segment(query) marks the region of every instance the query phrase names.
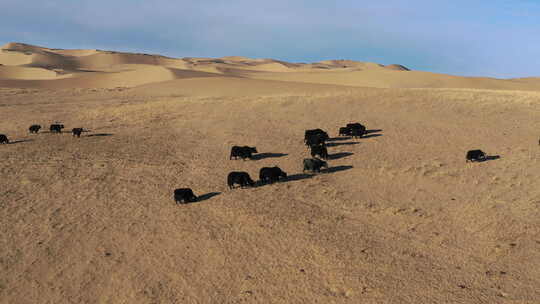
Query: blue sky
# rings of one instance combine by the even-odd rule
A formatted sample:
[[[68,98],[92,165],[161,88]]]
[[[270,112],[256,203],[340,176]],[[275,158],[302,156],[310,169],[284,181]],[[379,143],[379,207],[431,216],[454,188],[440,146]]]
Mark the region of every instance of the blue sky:
[[[399,63],[413,69],[467,76],[486,76],[502,78],[540,76],[540,0],[479,0],[475,1],[403,0],[364,0],[275,0],[271,1],[223,0],[201,0],[197,1],[171,0],[0,0],[0,43],[21,42],[57,48],[86,48],[163,54],[174,57],[217,57],[235,55],[259,58],[271,58],[295,62],[310,62],[328,59],[348,59],[386,64]]]

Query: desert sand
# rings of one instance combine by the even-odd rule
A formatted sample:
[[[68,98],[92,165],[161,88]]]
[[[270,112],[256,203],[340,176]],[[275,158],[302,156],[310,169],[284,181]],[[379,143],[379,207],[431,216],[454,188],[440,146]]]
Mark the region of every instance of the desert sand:
[[[10,42],[0,50],[0,134],[6,134],[12,143],[0,146],[0,303],[531,303],[540,303],[540,78],[504,79],[462,77],[408,70],[405,66],[337,60],[314,63],[288,63],[276,60],[239,57],[174,59],[162,56],[95,50],[60,50]],[[340,138],[329,141],[329,171],[314,175],[302,173],[302,159],[311,157],[302,140],[306,129],[322,128],[335,138],[339,127],[357,121],[367,126],[371,133],[362,139]],[[288,173],[288,181],[252,188],[229,190],[225,180],[229,171],[246,171],[256,180],[260,167],[276,165]],[[255,145],[260,153],[252,160],[228,160],[232,145]],[[192,187],[200,202],[176,205],[171,194],[175,188]],[[465,163],[466,150],[479,149],[500,158],[478,163]],[[67,126],[63,134],[49,134],[48,125],[57,121]],[[74,139],[69,132],[75,126],[91,130]],[[28,127],[36,123],[44,127],[39,134],[28,134]]]

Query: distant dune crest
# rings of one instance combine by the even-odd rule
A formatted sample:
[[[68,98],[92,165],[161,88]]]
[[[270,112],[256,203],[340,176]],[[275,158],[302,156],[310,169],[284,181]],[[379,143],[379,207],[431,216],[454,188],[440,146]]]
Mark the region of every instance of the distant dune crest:
[[[195,57],[173,58],[151,54],[118,52],[93,49],[76,49],[72,50],[48,48],[21,43],[7,43],[0,49],[0,87],[90,88],[127,86],[131,87],[173,80],[204,77],[247,78],[271,81],[303,82],[305,83],[387,88],[466,88],[520,90],[540,90],[540,82],[539,78],[527,78],[507,80],[484,78],[462,77],[411,70],[403,65],[395,64],[384,65],[376,63],[347,60],[328,60],[312,63],[293,63],[271,59],[256,59],[240,56],[227,56],[219,58],[199,58]]]

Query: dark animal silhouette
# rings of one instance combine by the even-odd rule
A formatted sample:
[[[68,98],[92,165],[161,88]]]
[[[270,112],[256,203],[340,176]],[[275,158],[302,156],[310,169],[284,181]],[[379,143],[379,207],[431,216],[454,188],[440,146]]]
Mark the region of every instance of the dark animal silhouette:
[[[50,127],[50,132],[53,133],[60,133],[63,131],[61,131],[64,127],[64,125],[62,124],[51,124]]]
[[[308,137],[309,138],[313,136],[317,136],[321,138],[324,141],[328,140],[329,138],[328,134],[323,130],[321,129],[314,129],[310,130],[306,130],[305,132],[304,143],[305,141],[307,146]]]
[[[321,168],[323,167],[328,169],[328,165],[325,161],[315,158],[311,159],[304,159],[303,162],[303,172],[307,171],[316,172],[320,172]]]
[[[249,186],[254,186],[255,184],[256,183],[252,180],[247,172],[236,172],[234,171],[229,173],[227,179],[227,183],[230,189],[233,189],[235,184],[239,184],[241,188]]]
[[[359,123],[350,123],[346,125],[347,128],[354,129],[354,128],[366,130],[366,127],[363,125]]]
[[[32,133],[38,133],[41,128],[41,126],[39,125],[31,125],[29,128],[29,132]]]
[[[346,127],[340,127],[338,135],[341,136],[347,136],[351,135],[351,131],[350,128]]]
[[[317,155],[321,157],[323,159],[328,159],[328,152],[326,147],[322,146],[312,146],[311,149],[311,153],[312,157],[315,157]]]
[[[348,126],[347,127],[350,131],[350,135],[354,137],[355,138],[359,138],[363,136],[366,132],[366,127],[363,125],[359,123],[350,123],[346,125]]]
[[[325,141],[324,136],[322,136],[319,134],[311,134],[313,135],[309,135],[305,142],[305,143],[308,147],[321,146],[325,146]]]
[[[193,202],[197,201],[197,196],[195,196],[191,188],[180,188],[175,190],[174,191],[174,199],[177,204],[180,203],[184,203]]]
[[[350,131],[350,135],[354,138],[360,138],[365,134],[365,130],[359,129],[351,129]]]
[[[83,128],[73,128],[72,131],[73,136],[76,136],[80,138],[80,137],[82,133],[83,132],[84,132]]]
[[[466,157],[466,162],[482,161],[486,159],[486,153],[480,150],[471,150],[467,152]]]
[[[0,134],[0,144],[9,144],[9,140],[6,135],[2,134]]]
[[[276,167],[264,167],[260,169],[259,176],[260,181],[264,184],[268,183],[272,183],[278,181],[287,177],[287,176],[286,172],[282,171],[279,167],[275,166]]]
[[[231,148],[230,159],[235,158],[233,159],[237,159],[239,157],[243,159],[244,160],[247,158],[252,159],[252,154],[254,153],[258,153],[256,147],[252,147],[244,146],[242,147],[238,146],[234,146]]]

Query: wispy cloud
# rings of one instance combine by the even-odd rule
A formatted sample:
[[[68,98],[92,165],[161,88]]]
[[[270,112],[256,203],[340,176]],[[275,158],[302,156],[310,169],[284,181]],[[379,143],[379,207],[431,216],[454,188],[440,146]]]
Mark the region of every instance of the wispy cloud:
[[[0,11],[7,12],[0,21],[0,39],[4,41],[20,41],[54,47],[71,48],[93,48],[160,53],[171,56],[209,56],[240,55],[306,62],[334,58],[342,58],[383,63],[400,63],[415,69],[462,75],[481,75],[499,77],[510,77],[540,75],[540,65],[535,58],[540,51],[540,5],[535,1],[513,0],[471,1],[459,0],[450,2],[437,0],[396,1],[350,0],[333,1],[311,0],[254,2],[245,0],[211,0],[191,1],[157,0],[153,1],[131,0],[88,0],[25,1],[3,0],[0,4]]]

